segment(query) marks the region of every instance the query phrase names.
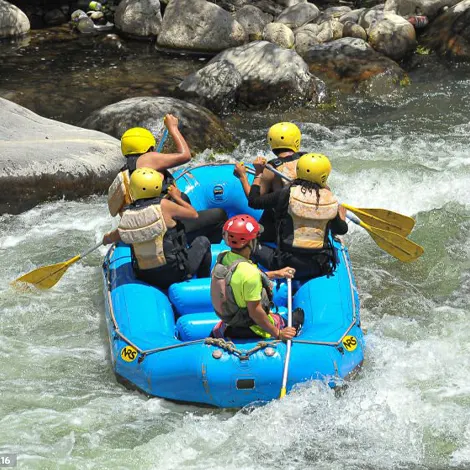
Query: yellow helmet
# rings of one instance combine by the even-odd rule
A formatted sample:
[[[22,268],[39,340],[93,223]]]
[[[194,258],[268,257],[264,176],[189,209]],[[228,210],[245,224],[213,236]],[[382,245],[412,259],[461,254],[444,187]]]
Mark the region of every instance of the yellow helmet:
[[[147,199],[149,198],[158,197],[161,193],[163,185],[163,179],[160,173],[153,169],[149,168],[139,168],[133,172],[130,178],[130,192],[133,200]]]
[[[282,122],[274,125],[268,130],[267,139],[272,150],[281,149],[289,149],[297,153],[300,149],[301,135],[300,129],[295,124],[288,122]]]
[[[330,174],[332,167],[329,159],[325,155],[314,153],[310,153],[304,155],[298,159],[296,168],[297,178],[319,184],[320,186],[324,187]]]
[[[121,150],[124,156],[128,156],[126,155],[142,154],[148,151],[151,147],[155,147],[156,141],[154,137],[150,131],[144,128],[140,127],[136,127],[127,130],[121,137]]]

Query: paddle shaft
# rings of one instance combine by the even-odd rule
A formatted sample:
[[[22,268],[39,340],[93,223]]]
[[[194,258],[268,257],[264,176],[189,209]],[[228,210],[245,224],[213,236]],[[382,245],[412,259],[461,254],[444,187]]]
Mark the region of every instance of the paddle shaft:
[[[273,167],[269,165],[264,166],[270,171],[288,182],[292,182],[292,179],[282,173]],[[247,173],[254,174],[252,175],[256,174],[255,170],[247,167],[246,169]]]
[[[280,397],[281,398],[286,394],[286,390],[288,374],[292,342],[291,340],[287,340],[286,350],[286,354],[283,373],[282,384],[281,388]],[[292,328],[292,281],[289,277],[287,280],[288,296],[287,297],[288,315],[288,319],[287,326]]]
[[[81,254],[80,254],[78,259],[82,259],[83,258],[97,249],[104,244],[103,243],[102,241],[100,242],[91,248],[90,248]]]
[[[156,151],[157,152],[161,152],[162,149],[168,136],[168,130],[166,127],[163,133],[157,148]]]

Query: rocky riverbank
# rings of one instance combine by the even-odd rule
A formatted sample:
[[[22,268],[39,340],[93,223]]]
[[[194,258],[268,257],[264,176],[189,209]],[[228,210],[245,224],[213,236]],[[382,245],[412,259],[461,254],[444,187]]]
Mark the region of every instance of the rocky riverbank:
[[[161,131],[161,118],[167,112],[173,112],[180,117],[184,132],[195,154],[208,148],[216,152],[231,152],[237,139],[226,129],[224,122],[234,113],[242,113],[247,110],[300,110],[315,107],[326,109],[334,105],[337,94],[358,92],[383,99],[411,84],[407,69],[424,53],[447,58],[470,59],[470,0],[399,0],[346,2],[293,0],[227,0],[210,2],[205,0],[110,0],[106,8],[115,27],[111,34],[94,31],[88,35],[67,27],[54,39],[59,44],[92,38],[92,51],[119,51],[118,64],[109,68],[127,67],[127,83],[113,81],[111,69],[96,82],[87,77],[90,88],[97,85],[106,99],[75,123],[84,128],[67,128],[64,138],[64,124],[45,120],[5,101],[1,100],[0,170],[1,188],[15,187],[18,191],[2,190],[0,197],[0,211],[19,212],[47,198],[78,197],[95,192],[103,192],[122,161],[117,140],[84,129],[99,130],[117,139],[126,128],[139,125],[149,127],[158,135]],[[44,26],[70,21],[74,8],[86,8],[86,2],[56,1],[52,10],[38,10],[33,1],[16,2],[24,11],[11,3],[0,0],[0,38],[10,41],[24,41],[23,49],[41,46],[28,43],[31,27],[38,24],[38,14]],[[135,62],[129,62],[128,44],[135,43],[136,38],[142,40],[148,55],[162,50],[175,59],[168,72],[160,67],[149,71],[149,83],[141,86],[142,73],[135,73]],[[55,71],[54,59],[44,58],[47,73],[54,77],[48,94],[26,99],[16,95],[14,82],[9,89],[0,89],[0,94],[33,110],[37,100],[56,100],[54,82],[62,78]],[[211,59],[195,63],[191,72],[177,72],[177,61],[182,54]],[[58,99],[59,106],[79,106],[83,99],[71,96]],[[75,80],[82,80],[91,71],[78,68]],[[169,73],[168,78],[172,85],[159,85],[161,73]],[[130,97],[121,95],[136,85]],[[116,94],[116,84],[125,91]],[[15,160],[15,155],[24,155],[24,160]]]

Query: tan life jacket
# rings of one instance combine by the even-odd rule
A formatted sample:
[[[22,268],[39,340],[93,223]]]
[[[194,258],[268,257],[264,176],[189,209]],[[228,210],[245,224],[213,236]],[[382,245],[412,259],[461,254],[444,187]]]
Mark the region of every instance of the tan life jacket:
[[[338,210],[338,201],[329,189],[324,188],[320,189],[320,197],[317,205],[316,191],[308,191],[302,192],[302,185],[295,185],[290,190],[288,213],[291,217],[293,222],[293,236],[292,247],[306,249],[320,249],[324,248],[326,237],[326,233],[328,222],[332,220],[337,216]]]
[[[167,231],[167,227],[164,220],[160,204],[154,204],[141,208],[131,208],[124,211],[118,227],[119,234],[122,241],[127,244],[131,244],[139,269],[143,270],[161,267],[167,263],[164,252],[164,237]]]
[[[292,180],[296,179],[296,170],[297,162],[300,157],[306,153],[304,152],[296,152],[287,157],[283,158],[278,157],[269,161],[268,160],[268,164]],[[280,177],[283,188],[284,187],[290,182]]]
[[[296,172],[297,160],[293,160],[295,161],[291,161],[284,163],[277,168],[281,173],[287,176],[290,180],[294,180],[295,179],[297,174]],[[287,184],[290,184],[290,182],[283,178],[281,178],[282,184],[284,188]]]
[[[110,214],[114,217],[121,212],[124,206],[131,204],[133,201],[130,194],[130,173],[127,169],[120,172],[115,178],[113,182],[110,186],[108,190],[108,207]]]
[[[228,325],[234,327],[249,327],[255,324],[249,315],[247,308],[239,307],[235,300],[232,288],[230,284],[233,275],[239,264],[243,262],[250,262],[241,258],[236,260],[231,265],[226,265],[222,264],[222,260],[227,253],[226,251],[219,254],[215,265],[211,274],[211,284],[210,288],[212,304],[218,317]],[[270,280],[264,272],[259,270],[262,282],[261,303],[266,313],[269,314],[272,303],[273,294]]]

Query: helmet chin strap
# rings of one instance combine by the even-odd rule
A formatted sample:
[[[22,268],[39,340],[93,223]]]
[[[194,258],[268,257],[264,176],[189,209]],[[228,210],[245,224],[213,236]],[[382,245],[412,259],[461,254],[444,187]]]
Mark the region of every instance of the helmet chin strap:
[[[232,248],[232,251],[238,254],[242,251],[247,247],[250,249],[250,255],[256,250],[258,243],[258,236],[256,239],[252,240],[250,240],[247,244],[240,248],[234,249],[236,248]]]
[[[248,245],[250,248],[251,253],[250,254],[257,250],[256,249],[258,244],[258,239],[259,237],[256,238],[250,241]]]

